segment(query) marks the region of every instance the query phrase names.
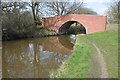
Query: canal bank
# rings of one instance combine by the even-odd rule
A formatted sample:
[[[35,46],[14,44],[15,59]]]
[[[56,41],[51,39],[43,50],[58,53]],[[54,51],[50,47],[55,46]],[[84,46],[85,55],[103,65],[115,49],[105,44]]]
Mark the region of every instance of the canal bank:
[[[16,32],[12,33],[3,32],[2,37],[2,41],[16,40],[28,38],[33,38],[44,37],[53,36],[57,36],[61,34],[58,34],[54,31],[44,27],[40,27],[40,28],[33,29],[33,30],[20,33],[14,33]]]
[[[84,36],[77,35],[77,40],[74,47],[74,52],[71,57],[70,59],[66,60],[60,68],[56,71],[52,71],[51,73],[51,77],[54,78],[106,78],[104,77],[113,78],[118,78],[118,31],[116,30],[109,30],[111,31],[100,32],[92,34],[91,34]],[[104,60],[100,59],[98,55],[99,52],[101,56]],[[102,66],[102,61],[105,62],[105,66],[104,63]],[[97,44],[97,47],[93,45],[93,42],[96,46]],[[106,70],[106,72],[103,72],[103,70]]]

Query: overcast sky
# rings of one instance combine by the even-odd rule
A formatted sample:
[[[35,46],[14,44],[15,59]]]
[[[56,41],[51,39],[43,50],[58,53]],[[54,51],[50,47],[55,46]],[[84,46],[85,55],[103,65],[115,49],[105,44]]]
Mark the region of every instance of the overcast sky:
[[[68,1],[82,1],[86,4],[83,6],[91,9],[94,11],[95,11],[100,15],[105,15],[106,10],[107,10],[113,1],[114,0],[66,0]],[[65,0],[42,0],[45,1],[60,1],[64,2]],[[37,0],[39,1],[41,0]]]
[[[112,3],[113,0],[83,0],[85,4],[85,7],[89,8],[95,11],[100,15],[105,15],[105,12],[109,7]]]
[[[112,3],[114,0],[66,0],[68,1],[82,1],[86,4],[83,6],[91,9],[94,11],[95,11],[100,15],[105,15],[105,12]],[[62,2],[60,1],[64,2],[65,0],[36,0],[42,2],[55,1],[59,1]],[[21,1],[19,0],[1,0],[4,1]],[[31,1],[29,0],[21,0],[27,2],[27,1]]]

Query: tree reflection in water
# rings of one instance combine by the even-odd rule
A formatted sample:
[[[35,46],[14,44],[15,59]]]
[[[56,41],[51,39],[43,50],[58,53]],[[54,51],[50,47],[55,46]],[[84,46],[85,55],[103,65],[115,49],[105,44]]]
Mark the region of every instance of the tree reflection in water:
[[[72,48],[74,44],[71,43],[69,38],[65,36],[61,36],[59,37],[49,37],[43,38],[29,39],[13,41],[7,41],[3,42],[3,74],[3,78],[49,78],[49,74],[50,70],[53,70],[59,68],[63,61],[69,58],[70,54],[72,54]],[[62,40],[62,44],[61,42]],[[68,46],[69,44],[69,48]]]

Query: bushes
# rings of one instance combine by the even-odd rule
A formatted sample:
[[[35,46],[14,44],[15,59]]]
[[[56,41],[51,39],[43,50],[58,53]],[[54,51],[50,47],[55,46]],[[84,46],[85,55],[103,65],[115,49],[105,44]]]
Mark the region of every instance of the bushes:
[[[29,12],[25,11],[27,12],[19,13],[6,13],[2,15],[2,25],[3,29],[2,27],[3,35],[2,33],[3,41],[5,39],[18,38],[24,36],[24,34],[32,33],[30,34],[32,34],[34,28],[36,28],[32,25],[34,24],[32,17]]]
[[[70,34],[82,34],[80,33],[86,34],[86,31],[83,25],[78,23],[79,24],[74,25],[76,24],[72,24],[69,29],[68,32]]]
[[[48,35],[57,34],[56,32],[45,27],[41,27],[37,28],[36,36],[37,35],[47,35],[50,34]]]
[[[10,9],[9,7],[5,9],[6,11],[4,12],[3,10],[2,15],[2,32],[3,32],[2,36],[2,40],[12,40],[16,39],[25,38],[37,36],[43,35],[51,33],[55,33],[55,32],[50,30],[46,28],[40,28],[38,29],[34,22],[33,16],[32,16],[30,11],[27,11],[25,8],[25,10],[19,6],[19,8],[14,6],[10,7],[13,9]],[[41,24],[39,20],[37,23],[38,24],[40,25]],[[22,5],[25,6],[25,4]]]

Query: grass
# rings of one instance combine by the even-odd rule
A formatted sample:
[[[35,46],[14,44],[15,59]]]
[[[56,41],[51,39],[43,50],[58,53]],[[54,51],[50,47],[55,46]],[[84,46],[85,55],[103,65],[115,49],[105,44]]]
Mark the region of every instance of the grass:
[[[107,68],[109,75],[110,78],[117,78],[118,76],[118,31],[116,30],[108,30],[110,31],[101,32],[93,34],[92,34],[85,36],[87,38],[93,42],[100,48],[101,52],[102,53],[107,65]]]
[[[95,34],[91,34],[84,36],[77,35],[77,38],[76,43],[74,47],[74,52],[71,56],[71,58],[64,62],[63,63],[57,71],[52,71],[50,77],[53,78],[100,78],[100,73],[101,73],[99,64],[97,58],[97,52],[96,50],[91,43],[93,43],[97,45],[100,49],[103,56],[106,62],[107,66],[107,70],[109,74],[109,77],[112,78],[118,78],[118,31],[116,30],[109,30],[109,31],[94,33]]]
[[[120,24],[114,23],[107,23],[110,24],[114,25],[119,26]]]
[[[74,48],[74,52],[71,56],[71,58],[64,62],[65,63],[61,66],[60,67],[57,71],[53,71],[50,73],[53,73],[49,76],[52,78],[83,78],[90,77],[90,71],[92,74],[91,70],[91,67],[89,66],[92,66],[91,62],[91,58],[92,54],[90,54],[96,52],[96,51],[88,40],[87,42],[86,39],[82,37],[78,36],[77,35],[77,40],[75,45]]]

